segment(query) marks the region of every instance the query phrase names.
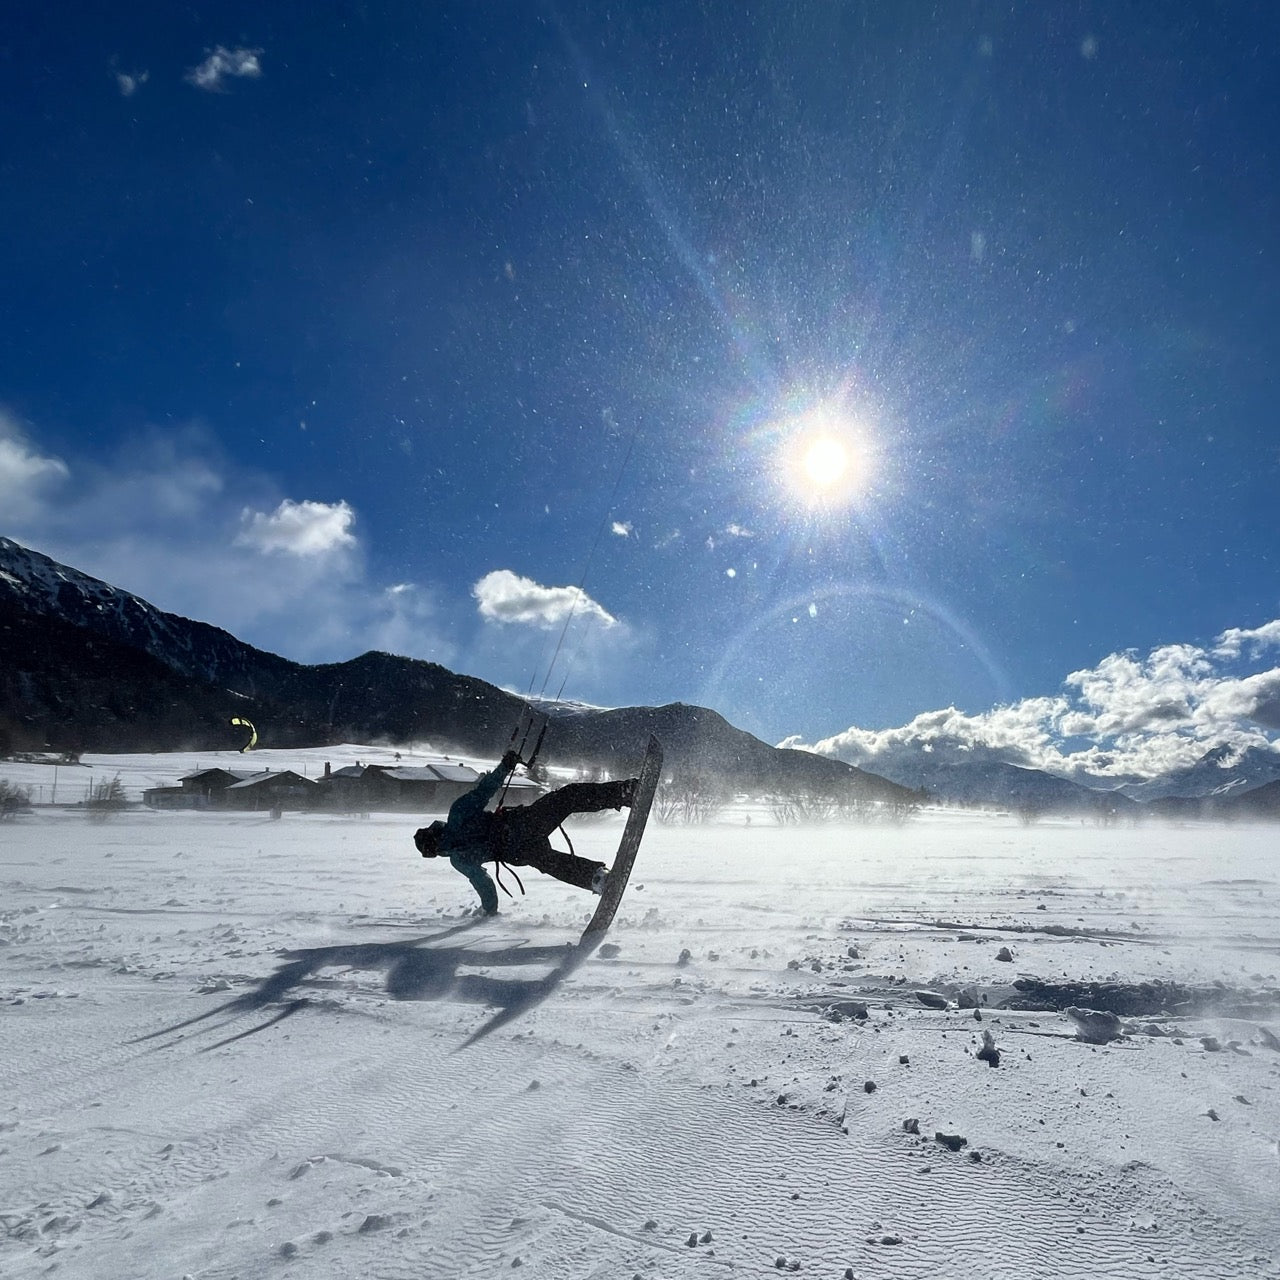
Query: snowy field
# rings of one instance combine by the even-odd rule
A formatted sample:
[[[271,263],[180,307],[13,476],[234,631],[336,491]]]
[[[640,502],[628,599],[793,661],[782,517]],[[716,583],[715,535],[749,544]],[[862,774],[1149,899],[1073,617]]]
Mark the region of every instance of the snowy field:
[[[522,1277],[528,1279],[809,1275],[820,1277],[1259,1277],[1280,1275],[1280,909],[1274,829],[1149,826],[1110,829],[926,814],[904,827],[782,829],[742,815],[698,830],[652,824],[609,942],[581,967],[564,961],[596,900],[536,874],[496,920],[476,919],[467,882],[412,850],[414,818],[128,812],[97,824],[74,810],[39,808],[0,831],[0,1275],[18,1277]],[[1092,1045],[1062,1009],[1000,1009],[1028,977],[1051,1003],[1117,1007],[1122,1036]],[[232,757],[92,759],[94,777],[119,771],[132,791]],[[622,823],[614,815],[573,829],[578,852],[608,860]],[[332,751],[270,755],[278,768],[346,763]],[[49,787],[47,767],[2,765],[0,776]],[[58,801],[78,799],[81,774],[61,768]],[[999,1066],[977,1057],[989,1033]]]

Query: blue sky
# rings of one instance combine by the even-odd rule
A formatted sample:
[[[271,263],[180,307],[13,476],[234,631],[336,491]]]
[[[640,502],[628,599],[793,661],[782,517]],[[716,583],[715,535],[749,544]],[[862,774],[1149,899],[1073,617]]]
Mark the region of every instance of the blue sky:
[[[0,35],[0,531],[177,611],[300,661],[339,660],[378,646],[512,686],[608,704],[697,701],[771,740],[887,733],[942,713],[981,729],[1033,719],[1058,752],[1150,748],[1187,758],[1225,734],[1255,745],[1274,740],[1280,442],[1276,414],[1279,9],[1269,5],[579,3],[29,6]],[[1180,692],[1164,687],[1172,652],[1186,655]],[[548,671],[578,583],[586,590]]]

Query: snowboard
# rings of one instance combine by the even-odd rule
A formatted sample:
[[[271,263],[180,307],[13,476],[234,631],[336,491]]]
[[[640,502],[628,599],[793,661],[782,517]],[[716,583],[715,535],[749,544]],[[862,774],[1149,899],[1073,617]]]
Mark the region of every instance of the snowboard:
[[[579,947],[586,953],[593,951],[603,939],[614,918],[628,881],[643,835],[656,790],[660,779],[663,760],[662,748],[656,737],[651,735],[640,771],[635,792],[621,840],[599,903],[580,940]]]

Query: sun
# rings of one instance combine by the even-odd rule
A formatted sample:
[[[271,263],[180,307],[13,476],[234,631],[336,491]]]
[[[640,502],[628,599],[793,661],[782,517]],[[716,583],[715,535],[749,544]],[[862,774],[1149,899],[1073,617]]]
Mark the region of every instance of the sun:
[[[849,469],[851,461],[849,450],[841,441],[829,436],[819,436],[805,447],[801,460],[802,469],[808,483],[818,492],[829,491],[838,487]]]
[[[781,445],[780,462],[786,485],[793,498],[806,506],[827,509],[844,506],[864,495],[868,484],[871,468],[871,453],[865,430],[858,424],[832,413],[810,414],[793,422]]]

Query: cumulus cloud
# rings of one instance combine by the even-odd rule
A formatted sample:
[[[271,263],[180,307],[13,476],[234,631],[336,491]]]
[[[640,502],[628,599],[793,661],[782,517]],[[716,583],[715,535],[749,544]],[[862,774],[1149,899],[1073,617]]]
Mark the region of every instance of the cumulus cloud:
[[[262,74],[261,57],[263,50],[240,47],[228,49],[218,44],[199,65],[188,70],[184,78],[189,83],[200,89],[211,92],[222,91],[226,80],[230,78],[257,78]]]
[[[350,530],[356,515],[347,502],[328,503],[285,499],[270,513],[246,509],[241,512],[241,530],[236,539],[236,543],[267,553],[281,553],[303,557],[317,557],[356,547],[356,539]]]
[[[628,522],[623,522],[613,521],[611,531],[615,536],[624,537],[630,536],[633,530],[633,526]]]
[[[1204,682],[1212,679],[1213,670],[1208,654],[1198,647],[1184,644],[1159,647],[1143,661],[1131,653],[1109,655],[1093,669],[1074,672],[1067,677],[1066,686],[1078,688],[1083,708],[1064,717],[1063,731],[1069,735],[1105,738],[1187,724],[1191,720],[1193,699],[1204,689]]]
[[[52,494],[70,475],[69,468],[61,459],[41,453],[29,441],[12,419],[0,411],[0,508],[8,521],[21,522],[37,516],[44,509]]]
[[[1268,646],[1280,646],[1280,618],[1257,628],[1250,629],[1232,628],[1225,631],[1218,637],[1213,652],[1216,657],[1237,658],[1247,650],[1255,657]]]
[[[736,523],[731,523],[725,528],[725,532],[728,536],[740,538],[752,538],[755,536],[753,531],[746,527]]]
[[[1040,769],[1085,783],[1140,781],[1193,765],[1212,749],[1280,749],[1280,666],[1252,672],[1235,669],[1241,656],[1251,652],[1256,661],[1262,649],[1280,640],[1279,620],[1257,628],[1226,630],[1211,650],[1189,644],[1161,645],[1143,656],[1133,652],[1109,654],[1094,667],[1068,674],[1061,694],[1027,699],[972,716],[953,708],[925,713],[900,727],[877,731],[853,727],[810,748],[875,771],[918,760],[922,754],[937,763],[998,762]],[[783,745],[805,745],[793,737]]]
[[[619,625],[617,619],[579,588],[570,586],[547,587],[507,569],[491,571],[474,584],[472,593],[478,604],[481,617],[488,621],[506,624],[520,624],[546,630],[561,626],[571,615],[580,619],[589,619],[608,627]]]

